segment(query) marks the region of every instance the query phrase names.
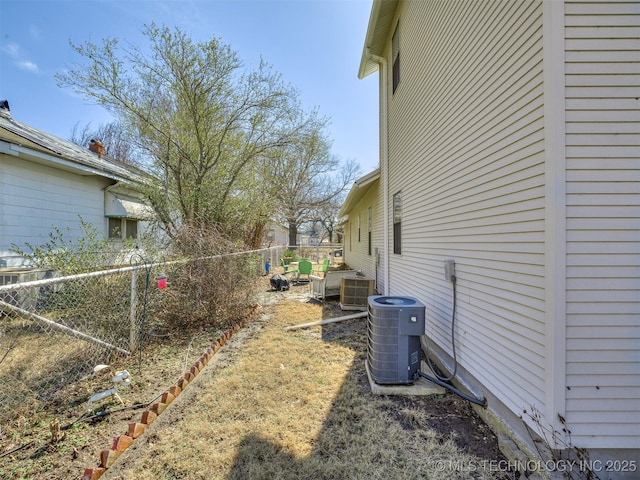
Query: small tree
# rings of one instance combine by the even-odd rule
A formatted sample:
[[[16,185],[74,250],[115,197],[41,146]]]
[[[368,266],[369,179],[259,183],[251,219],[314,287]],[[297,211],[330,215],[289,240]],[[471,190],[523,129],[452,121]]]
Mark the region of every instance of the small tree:
[[[259,160],[272,157],[271,152],[298,139],[301,126],[293,122],[298,105],[297,92],[283,83],[280,76],[262,62],[254,71],[242,71],[236,52],[216,38],[200,43],[193,42],[184,32],[150,25],[143,32],[149,42],[149,49],[131,45],[123,49],[116,39],[106,39],[101,47],[90,42],[71,46],[88,63],[57,75],[58,85],[72,87],[81,95],[103,106],[112,113],[137,142],[137,146],[153,160],[153,176],[159,180],[145,191],[164,229],[174,239],[185,225],[215,226],[226,236],[240,238],[254,237],[270,212],[262,205],[267,196],[256,195],[261,179],[255,167]]]

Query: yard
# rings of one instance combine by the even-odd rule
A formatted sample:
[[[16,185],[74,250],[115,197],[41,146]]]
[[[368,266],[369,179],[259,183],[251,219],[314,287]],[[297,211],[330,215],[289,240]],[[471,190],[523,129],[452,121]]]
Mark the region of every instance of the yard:
[[[127,448],[101,478],[106,479],[267,479],[386,479],[517,478],[492,466],[502,459],[495,436],[465,401],[452,394],[432,397],[397,397],[372,395],[364,367],[366,348],[366,318],[289,331],[283,330],[287,326],[343,315],[335,301],[322,304],[309,300],[307,285],[293,286],[288,292],[273,292],[264,276],[258,286],[262,309],[214,355],[208,364],[162,414]],[[128,423],[139,421],[141,410],[129,409],[89,422],[79,422],[65,432],[64,438],[55,443],[37,442],[0,459],[2,478],[79,479],[85,468],[99,466],[100,452],[111,447],[112,437],[126,433]],[[164,382],[167,389],[175,378],[175,368],[184,368],[184,353],[167,352],[148,359],[143,370],[149,397]],[[124,393],[123,400],[130,406],[135,395]],[[181,348],[203,348],[201,344],[191,343]]]

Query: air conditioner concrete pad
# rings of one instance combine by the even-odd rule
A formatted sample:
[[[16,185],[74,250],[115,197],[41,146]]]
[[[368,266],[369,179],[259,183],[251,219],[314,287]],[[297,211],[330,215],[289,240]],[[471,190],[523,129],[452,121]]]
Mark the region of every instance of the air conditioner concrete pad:
[[[445,394],[445,389],[421,377],[420,377],[411,385],[382,385],[378,384],[372,379],[367,362],[365,361],[365,367],[372,393],[376,395],[422,396],[435,395],[441,395]]]

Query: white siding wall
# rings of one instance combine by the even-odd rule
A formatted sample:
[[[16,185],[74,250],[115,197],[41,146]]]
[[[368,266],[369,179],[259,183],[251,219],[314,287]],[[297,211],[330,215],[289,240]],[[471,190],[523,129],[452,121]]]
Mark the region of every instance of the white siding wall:
[[[581,2],[567,1],[565,20],[566,44],[566,76],[567,234],[567,405],[566,420],[572,431],[575,443],[587,447],[638,448],[640,425],[640,110],[640,2]]]
[[[69,235],[68,239],[77,238],[83,234],[79,224],[79,215],[86,221],[91,223],[102,233],[106,233],[106,224],[104,214],[104,193],[102,188],[106,186],[105,180],[90,176],[82,176],[55,169],[8,155],[0,155],[0,255],[7,255],[12,242],[24,249],[25,241],[38,246],[47,242],[53,225],[62,229],[63,233]],[[72,229],[68,234],[67,228]]]
[[[377,271],[376,288],[378,293],[383,294],[385,290],[385,280],[386,276],[384,271],[385,265],[385,257],[389,255],[389,250],[384,247],[384,217],[383,213],[384,209],[383,202],[383,187],[381,181],[377,181],[373,189],[375,193],[371,192],[371,196],[376,195],[376,199],[370,199],[373,206],[373,247],[374,263],[374,270]],[[378,249],[378,258],[375,257],[376,246]]]
[[[349,220],[346,235],[351,237],[351,243],[345,242],[344,260],[351,268],[362,271],[366,277],[376,280],[376,288],[379,293],[383,291],[382,255],[384,255],[382,226],[383,222],[379,180],[372,184],[364,197],[349,213]],[[372,232],[371,256],[368,252],[368,236],[367,223],[369,206],[371,207],[373,224]],[[360,240],[358,243],[357,224],[357,218],[359,214],[361,221],[361,233]],[[377,247],[381,257],[377,266],[375,253]]]
[[[542,39],[542,4],[537,1],[426,1],[404,2],[399,10],[401,79],[394,95],[389,89],[389,195],[403,193],[402,254],[390,257],[390,293],[414,295],[427,304],[427,334],[450,354],[451,286],[444,278],[444,259],[455,259],[458,288],[456,341],[459,362],[516,414],[533,405],[544,405],[545,304],[544,297],[544,171]]]
[[[288,229],[282,226],[275,224],[268,224],[265,228],[265,233],[263,243],[267,244],[276,245],[288,245],[289,238],[289,234]]]

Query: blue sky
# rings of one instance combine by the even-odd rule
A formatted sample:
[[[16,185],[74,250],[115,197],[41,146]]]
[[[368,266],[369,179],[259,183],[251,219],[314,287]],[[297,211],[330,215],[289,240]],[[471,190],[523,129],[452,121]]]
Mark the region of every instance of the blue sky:
[[[372,0],[39,0],[0,0],[0,99],[8,99],[14,119],[63,138],[69,138],[76,122],[82,127],[88,123],[95,127],[112,119],[100,106],[89,104],[70,90],[57,87],[54,75],[81,60],[70,48],[69,41],[79,45],[88,41],[100,43],[105,36],[136,44],[141,41],[143,25],[153,23],[182,29],[195,41],[204,41],[216,36],[232,47],[248,68],[257,65],[261,57],[283,75],[283,80],[297,88],[306,109],[317,107],[322,115],[330,118],[329,135],[333,141],[332,153],[344,159],[353,158],[361,165],[363,175],[378,166],[378,113],[377,74],[359,80],[357,76]]]

